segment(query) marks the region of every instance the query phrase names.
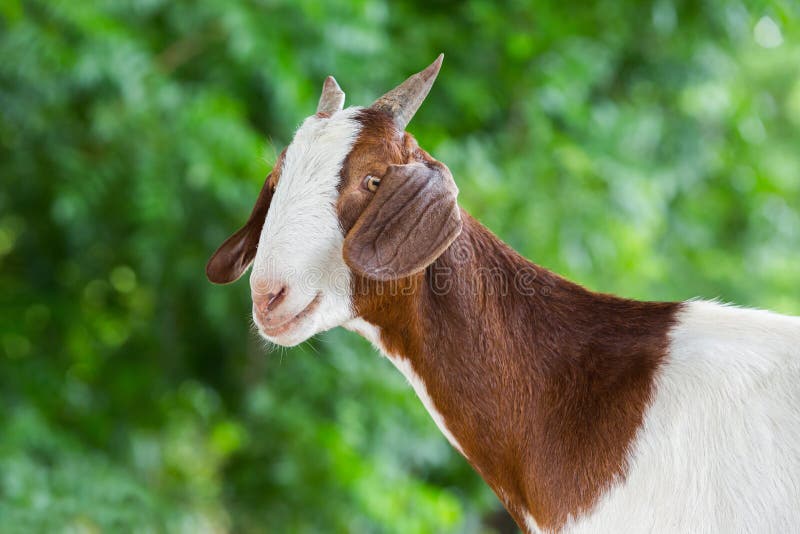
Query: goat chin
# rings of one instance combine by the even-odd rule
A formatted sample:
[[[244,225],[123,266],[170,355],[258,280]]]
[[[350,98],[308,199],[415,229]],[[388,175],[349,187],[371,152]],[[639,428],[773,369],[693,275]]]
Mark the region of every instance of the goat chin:
[[[291,347],[301,344],[317,334],[341,325],[352,319],[352,313],[349,304],[349,295],[337,295],[333,292],[325,293],[319,292],[311,301],[280,324],[271,328],[265,326],[257,313],[253,313],[253,321],[261,337],[271,343],[285,347]]]

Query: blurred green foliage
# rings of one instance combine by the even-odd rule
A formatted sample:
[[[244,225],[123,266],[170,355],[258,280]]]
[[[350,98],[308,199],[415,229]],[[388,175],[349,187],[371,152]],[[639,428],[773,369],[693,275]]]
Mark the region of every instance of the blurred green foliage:
[[[710,297],[800,314],[800,40],[800,7],[795,1],[602,0],[587,6],[553,1],[389,2],[385,0],[197,0],[3,1],[0,5],[0,514],[1,532],[105,531],[376,532],[488,532],[498,502],[466,463],[450,449],[399,374],[355,334],[333,330],[294,350],[269,350],[250,332],[248,283],[213,288],[204,278],[204,261],[224,237],[243,222],[276,153],[290,141],[294,127],[314,110],[323,76],[334,73],[353,104],[364,105],[445,51],[441,77],[410,129],[427,149],[452,168],[466,208],[529,258],[596,290],[653,300]]]

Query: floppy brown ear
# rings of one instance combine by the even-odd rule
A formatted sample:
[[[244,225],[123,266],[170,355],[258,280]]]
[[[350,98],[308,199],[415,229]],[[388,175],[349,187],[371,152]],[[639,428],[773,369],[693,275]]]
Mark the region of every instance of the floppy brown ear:
[[[211,257],[206,266],[206,276],[212,282],[218,284],[225,284],[237,280],[251,264],[255,256],[261,232],[273,194],[270,184],[271,173],[267,177],[248,220],[244,226],[226,240],[222,244]]]
[[[370,278],[384,281],[405,277],[423,270],[436,260],[461,232],[462,224],[457,199],[458,189],[447,167],[436,161],[390,166],[381,180],[375,195],[345,238],[343,255],[348,266],[356,272]]]

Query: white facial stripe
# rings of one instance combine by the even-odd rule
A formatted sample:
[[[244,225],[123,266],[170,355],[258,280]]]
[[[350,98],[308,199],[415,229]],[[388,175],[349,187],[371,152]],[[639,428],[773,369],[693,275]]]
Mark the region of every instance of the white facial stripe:
[[[335,113],[330,118],[310,117],[300,126],[285,154],[279,181],[262,230],[250,280],[252,289],[258,288],[264,280],[279,280],[288,286],[287,298],[280,308],[300,312],[316,295],[321,295],[321,302],[315,313],[290,338],[278,340],[283,344],[306,339],[317,332],[337,326],[352,317],[350,286],[350,272],[342,258],[343,235],[336,210],[341,167],[361,131],[361,124],[354,117],[362,108],[353,107]]]
[[[334,114],[331,118],[310,117],[303,122],[286,152],[279,182],[263,227],[255,262],[256,268],[268,267],[267,275],[281,275],[282,270],[318,264],[318,255],[328,253],[337,240],[342,238],[335,206],[338,195],[337,187],[343,162],[350,151],[361,129],[361,124],[352,118],[359,108],[350,108]],[[271,259],[276,265],[266,265]]]

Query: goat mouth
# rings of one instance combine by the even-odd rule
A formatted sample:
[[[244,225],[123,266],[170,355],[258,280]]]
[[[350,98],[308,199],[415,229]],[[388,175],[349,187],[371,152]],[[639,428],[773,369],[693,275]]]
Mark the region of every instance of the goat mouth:
[[[310,303],[304,307],[301,311],[279,325],[268,327],[262,324],[261,327],[262,331],[269,337],[278,337],[289,331],[303,320],[314,312],[319,305],[321,298],[321,293],[317,293]]]

